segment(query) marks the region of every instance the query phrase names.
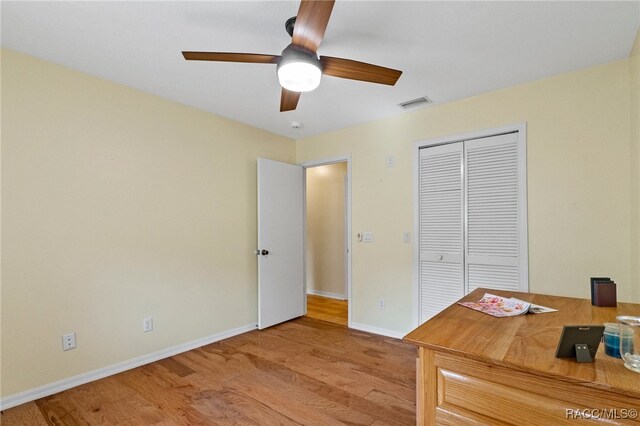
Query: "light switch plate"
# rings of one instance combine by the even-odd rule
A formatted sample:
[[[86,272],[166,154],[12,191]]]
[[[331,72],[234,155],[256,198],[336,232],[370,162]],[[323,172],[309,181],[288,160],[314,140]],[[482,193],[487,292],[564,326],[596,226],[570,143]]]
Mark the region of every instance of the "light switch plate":
[[[373,237],[372,232],[368,231],[363,233],[363,237],[362,241],[365,242],[371,242],[373,241]]]

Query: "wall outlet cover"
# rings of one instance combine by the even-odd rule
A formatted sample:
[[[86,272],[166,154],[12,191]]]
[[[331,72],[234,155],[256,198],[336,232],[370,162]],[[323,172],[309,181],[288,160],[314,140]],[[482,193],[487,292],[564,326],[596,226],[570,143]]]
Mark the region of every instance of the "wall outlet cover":
[[[63,350],[65,351],[76,348],[77,347],[76,340],[76,336],[75,332],[67,334],[66,334],[62,336],[62,340]]]
[[[153,319],[152,317],[148,317],[143,319],[143,331],[145,332],[149,332],[153,330]]]

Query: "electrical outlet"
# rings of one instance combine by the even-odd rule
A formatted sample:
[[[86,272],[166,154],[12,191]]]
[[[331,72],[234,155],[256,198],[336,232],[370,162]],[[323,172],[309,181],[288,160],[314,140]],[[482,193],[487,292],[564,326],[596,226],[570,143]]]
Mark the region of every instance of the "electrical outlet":
[[[67,334],[66,334],[62,336],[62,341],[63,351],[66,351],[71,349],[76,348],[77,344],[76,343],[76,336],[75,332]]]
[[[153,319],[152,317],[148,317],[143,319],[143,331],[145,332],[149,332],[153,330]]]
[[[378,309],[381,310],[385,310],[385,303],[384,299],[380,299],[378,302]]]

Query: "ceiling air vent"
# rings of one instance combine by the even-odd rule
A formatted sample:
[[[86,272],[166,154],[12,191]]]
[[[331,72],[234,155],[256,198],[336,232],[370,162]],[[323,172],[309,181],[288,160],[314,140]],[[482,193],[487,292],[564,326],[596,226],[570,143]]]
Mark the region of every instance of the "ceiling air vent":
[[[420,106],[426,105],[427,104],[432,103],[432,100],[425,96],[409,101],[408,101],[398,104],[401,108],[406,109],[414,108]]]

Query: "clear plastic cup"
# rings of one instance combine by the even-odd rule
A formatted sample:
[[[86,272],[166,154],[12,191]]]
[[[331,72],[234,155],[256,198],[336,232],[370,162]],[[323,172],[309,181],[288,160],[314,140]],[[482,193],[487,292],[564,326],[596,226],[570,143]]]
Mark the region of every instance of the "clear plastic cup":
[[[640,373],[640,317],[634,316],[617,316],[617,320],[619,324],[619,351],[622,359],[623,359],[625,367],[632,371]]]

